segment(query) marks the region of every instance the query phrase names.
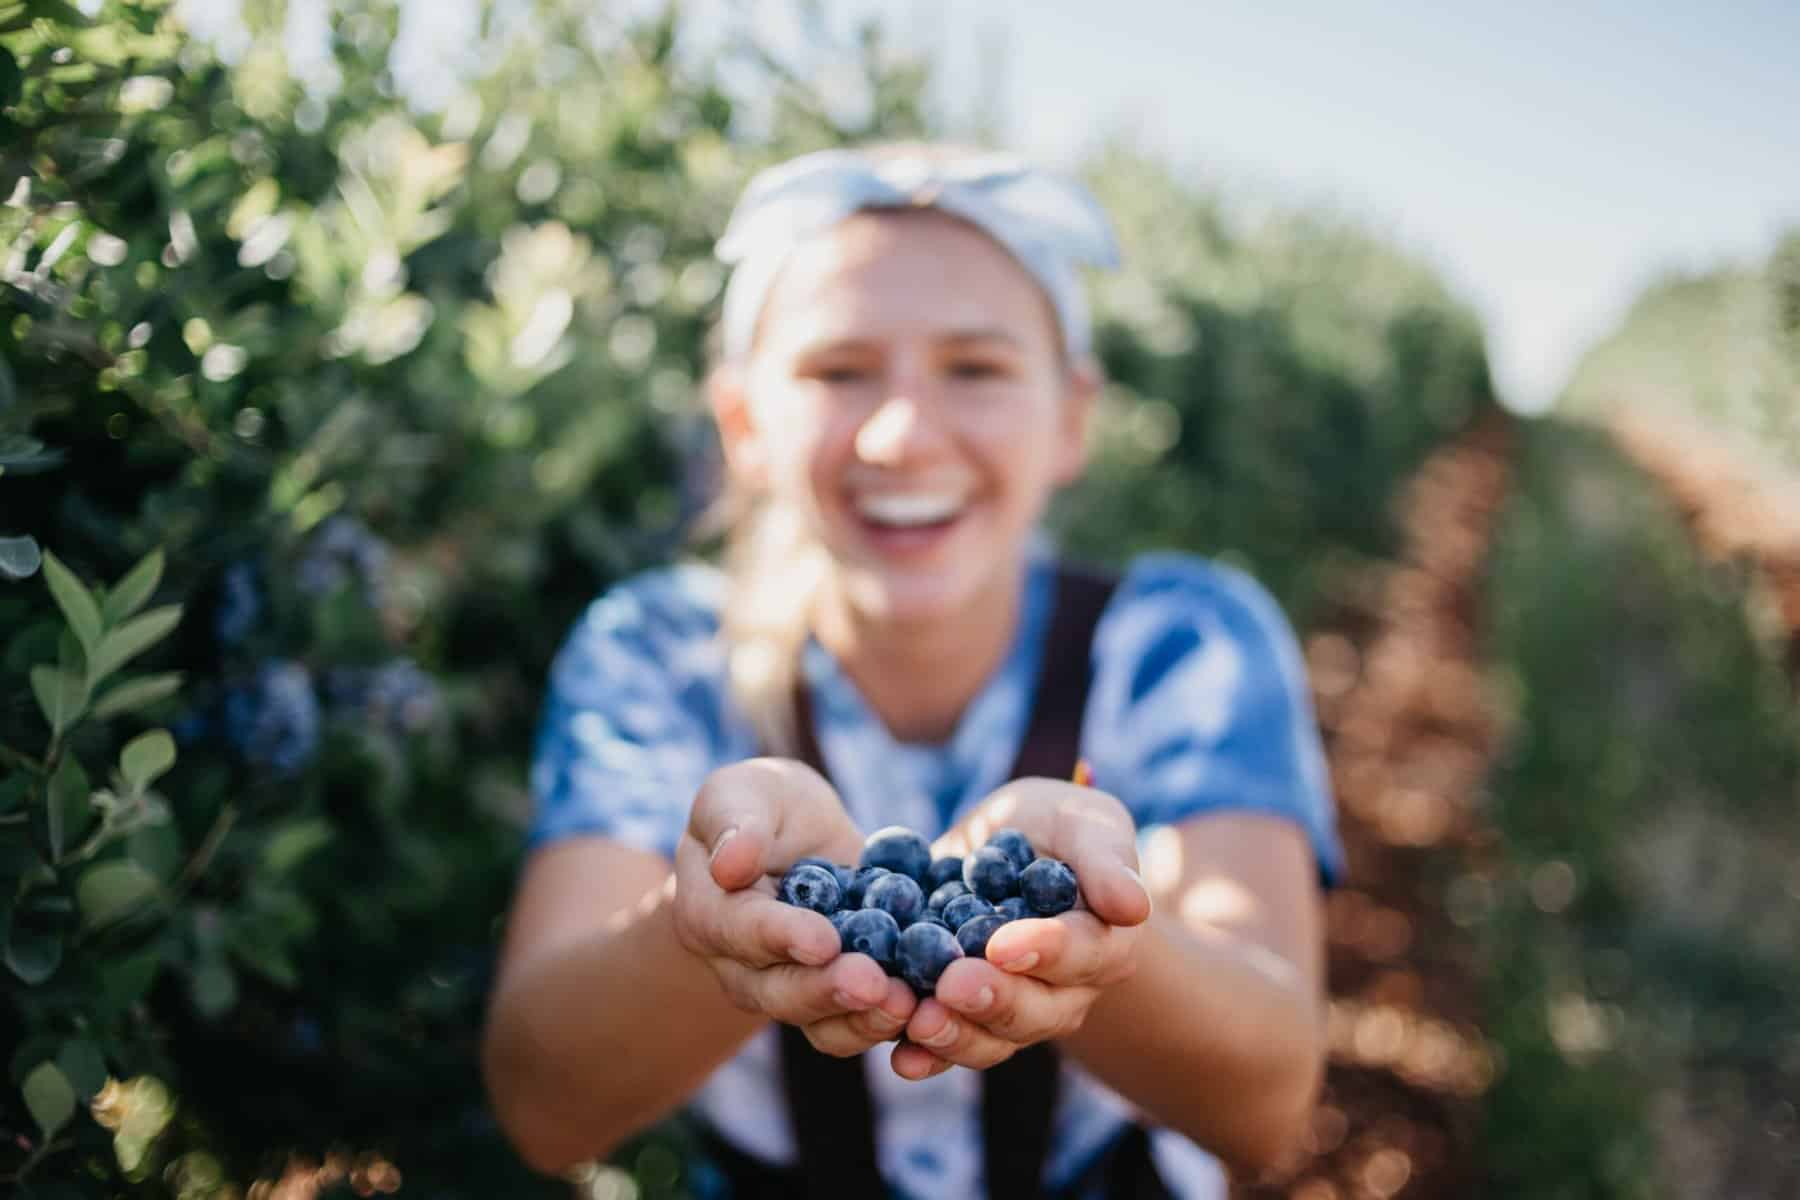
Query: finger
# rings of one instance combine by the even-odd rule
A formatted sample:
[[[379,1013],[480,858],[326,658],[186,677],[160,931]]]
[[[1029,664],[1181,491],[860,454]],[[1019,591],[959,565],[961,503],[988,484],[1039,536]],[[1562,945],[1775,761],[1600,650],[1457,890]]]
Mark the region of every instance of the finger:
[[[1079,882],[1080,891],[1088,907],[1110,925],[1137,926],[1149,918],[1152,906],[1149,892],[1138,870],[1136,830],[1129,814],[1115,798],[1085,788],[1086,795],[1082,800],[1065,803],[1058,808],[1053,836],[1054,852],[1069,863]],[[1073,785],[1046,784],[1057,788]]]
[[[943,1073],[955,1065],[937,1056],[923,1047],[911,1042],[905,1041],[896,1046],[890,1058],[892,1069],[904,1078],[917,1082]]]
[[[782,962],[819,966],[839,957],[842,940],[827,918],[810,910],[787,904],[756,890],[747,890],[718,896],[715,943],[718,953],[755,967],[768,967]]]
[[[816,771],[791,760],[762,758],[744,761],[713,772],[702,785],[691,808],[687,833],[707,851],[712,875],[720,887],[731,891],[747,887],[764,875],[778,872],[815,848],[808,841],[818,836],[817,822],[790,819],[816,809],[825,812],[840,808],[833,789]]]
[[[723,987],[738,1005],[785,1023],[803,1026],[877,1006],[885,993],[885,977],[871,959],[861,955],[843,955],[826,968],[783,964],[755,969],[725,957],[712,962]]]
[[[1089,911],[1071,911],[1050,919],[1024,920],[1003,925],[990,939],[985,956],[988,963],[1008,974],[1029,976],[1049,984],[1061,986],[1104,986],[1128,977],[1133,968],[1140,927],[1109,926]]]
[[[678,933],[684,946],[708,959],[721,956],[734,958],[756,968],[787,961],[818,965],[831,960],[839,951],[840,939],[827,920],[810,911],[779,903],[766,891],[756,887],[734,892],[723,892],[710,872],[704,849],[692,837],[684,837],[676,852],[676,916]]]
[[[1014,1045],[1031,1044],[1063,1036],[1079,1026],[1094,997],[1095,989],[1087,987],[1053,987],[1033,978],[1008,976],[981,960],[966,960],[950,965],[938,982],[935,1000],[965,1022]]]
[[[1022,830],[1040,854],[1066,860],[1077,875],[1086,904],[1111,924],[1136,925],[1149,918],[1151,898],[1138,872],[1135,823],[1125,806],[1108,793],[1058,780],[1029,778],[1010,782],[998,789],[967,824],[967,838],[979,845],[1001,827],[1012,826]]]
[[[832,1017],[805,1027],[809,1041],[823,1052],[843,1057],[862,1052],[878,1044],[895,1039],[905,1027],[917,1004],[910,988],[898,980],[889,980],[889,992],[876,1007],[838,1017]]]
[[[977,1070],[985,1070],[1006,1060],[1019,1048],[1019,1044],[1002,1039],[974,1022],[958,1015],[934,998],[928,998],[920,1003],[907,1027],[907,1037],[943,1061]]]

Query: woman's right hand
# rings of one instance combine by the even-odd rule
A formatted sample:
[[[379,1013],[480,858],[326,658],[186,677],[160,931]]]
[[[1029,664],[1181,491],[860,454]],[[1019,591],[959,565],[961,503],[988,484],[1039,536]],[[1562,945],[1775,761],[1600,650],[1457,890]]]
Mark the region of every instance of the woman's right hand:
[[[709,964],[727,997],[740,1009],[801,1027],[816,1049],[842,1058],[894,1039],[911,1019],[917,1001],[903,981],[888,977],[869,956],[840,953],[840,938],[826,917],[778,900],[777,881],[798,859],[812,855],[854,865],[864,842],[828,781],[805,764],[785,759],[759,757],[715,770],[700,788],[677,851],[673,916],[682,946]]]

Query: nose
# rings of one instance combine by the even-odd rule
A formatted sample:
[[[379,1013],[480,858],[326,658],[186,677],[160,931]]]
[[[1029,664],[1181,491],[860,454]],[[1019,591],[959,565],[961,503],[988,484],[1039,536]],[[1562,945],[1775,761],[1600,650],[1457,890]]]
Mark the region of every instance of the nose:
[[[928,406],[907,391],[897,391],[888,396],[876,411],[870,415],[857,432],[855,447],[857,457],[866,462],[889,465],[914,457],[936,445],[943,435]]]

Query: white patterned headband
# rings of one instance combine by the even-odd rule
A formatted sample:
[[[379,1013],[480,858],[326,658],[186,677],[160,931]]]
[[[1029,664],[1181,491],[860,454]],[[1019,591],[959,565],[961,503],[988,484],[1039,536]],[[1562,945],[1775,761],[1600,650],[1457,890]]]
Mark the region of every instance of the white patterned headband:
[[[826,150],[805,155],[759,173],[745,190],[715,251],[720,259],[735,266],[723,300],[723,350],[729,358],[747,353],[769,291],[792,251],[804,240],[864,209],[934,207],[974,224],[1003,245],[1036,280],[1053,303],[1068,356],[1086,354],[1090,339],[1088,312],[1075,265],[1116,268],[1120,258],[1112,227],[1093,196],[1080,183],[1042,171],[1011,155],[986,154],[939,163],[916,154],[876,158],[853,150]]]

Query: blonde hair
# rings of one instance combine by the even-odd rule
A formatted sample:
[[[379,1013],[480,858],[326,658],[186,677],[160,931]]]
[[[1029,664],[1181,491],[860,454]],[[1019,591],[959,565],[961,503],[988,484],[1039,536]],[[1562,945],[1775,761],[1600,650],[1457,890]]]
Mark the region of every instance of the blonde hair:
[[[759,737],[761,753],[796,758],[799,740],[793,708],[814,606],[828,566],[827,551],[808,534],[804,516],[770,497],[750,494],[738,481],[728,479],[723,495],[704,525],[714,533],[725,533],[724,564],[728,582],[721,628],[727,647],[728,691]],[[876,160],[913,155],[941,165],[989,153],[970,145],[907,141],[883,143],[861,149]],[[709,342],[709,355],[716,370],[721,354],[716,328]]]

